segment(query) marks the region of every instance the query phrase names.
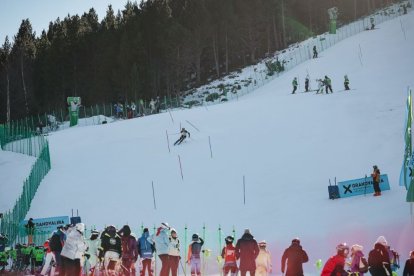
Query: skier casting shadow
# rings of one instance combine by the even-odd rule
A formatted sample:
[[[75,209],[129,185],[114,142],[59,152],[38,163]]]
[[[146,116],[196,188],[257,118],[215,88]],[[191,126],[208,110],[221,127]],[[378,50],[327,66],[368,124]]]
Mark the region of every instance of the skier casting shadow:
[[[186,128],[182,128],[181,132],[181,136],[180,137],[174,144],[174,146],[178,144],[178,145],[182,143],[187,137],[187,133],[190,138],[190,133],[186,130],[184,129]]]

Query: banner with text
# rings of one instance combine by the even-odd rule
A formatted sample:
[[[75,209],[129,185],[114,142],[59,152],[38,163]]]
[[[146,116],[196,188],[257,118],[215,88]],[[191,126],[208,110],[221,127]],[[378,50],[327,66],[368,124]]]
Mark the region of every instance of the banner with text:
[[[63,216],[59,217],[41,218],[33,219],[33,223],[35,224],[34,233],[37,234],[43,233],[47,234],[51,233],[56,230],[58,226],[63,226],[69,224],[69,216]],[[27,220],[25,220],[20,223],[20,227],[19,228],[22,234],[26,233],[26,229],[25,225],[27,224]]]
[[[368,194],[374,193],[373,182],[372,176],[371,177],[363,178],[345,181],[339,182],[338,183],[339,192],[340,198]],[[380,186],[381,191],[390,190],[390,187],[387,175],[381,175],[380,182],[379,186]]]

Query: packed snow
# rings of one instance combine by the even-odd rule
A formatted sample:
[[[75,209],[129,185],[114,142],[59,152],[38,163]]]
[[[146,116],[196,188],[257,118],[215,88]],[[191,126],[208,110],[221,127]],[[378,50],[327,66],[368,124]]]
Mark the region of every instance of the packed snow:
[[[339,242],[362,244],[366,255],[379,235],[384,235],[393,248],[400,252],[402,261],[414,247],[414,225],[411,221],[409,204],[405,202],[406,190],[398,185],[404,147],[404,128],[407,86],[414,87],[412,46],[414,42],[414,13],[381,24],[377,30],[363,32],[341,42],[324,52],[323,57],[305,62],[250,94],[225,104],[182,110],[108,124],[73,128],[55,133],[49,137],[52,163],[52,169],[41,184],[27,217],[49,217],[69,214],[72,208],[77,209],[88,227],[95,226],[100,229],[109,224],[120,226],[128,222],[138,234],[141,224],[152,228],[165,221],[177,229],[184,244],[184,227],[188,225],[188,239],[194,231],[202,235],[204,223],[206,227],[206,248],[211,248],[214,254],[207,273],[217,274],[218,270],[213,261],[218,253],[218,226],[223,228],[222,238],[232,233],[233,225],[239,238],[244,228],[250,228],[257,241],[266,240],[272,253],[273,272],[280,275],[280,257],[294,236],[299,238],[310,259],[304,266],[305,275],[317,274],[315,263],[318,258],[325,262]],[[328,179],[345,180],[359,178],[371,173],[373,164],[389,177],[391,190],[383,192],[381,198],[368,195],[336,200],[328,200]],[[315,79],[328,75],[332,80],[333,94],[302,93],[304,78],[309,72],[312,87],[316,86]],[[180,146],[172,146],[183,126],[192,134]],[[293,95],[291,82],[296,75],[301,83],[297,94]],[[345,73],[349,76],[351,91],[341,92]],[[243,178],[245,178],[246,192],[244,205]],[[154,186],[156,210],[153,199],[152,182]]]

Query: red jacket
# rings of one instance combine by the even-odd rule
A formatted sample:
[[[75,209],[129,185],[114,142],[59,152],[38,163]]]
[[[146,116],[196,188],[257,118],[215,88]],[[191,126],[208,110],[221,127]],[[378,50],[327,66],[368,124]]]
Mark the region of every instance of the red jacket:
[[[235,262],[237,261],[236,256],[236,248],[232,245],[234,244],[230,244],[223,247],[222,252],[222,258],[224,259],[225,263],[231,262]]]
[[[44,246],[45,249],[47,249],[47,253],[50,253],[51,251],[50,247],[49,246],[49,240],[46,240],[43,246]]]
[[[321,276],[331,276],[334,271],[337,267],[338,265],[338,269],[336,274],[337,276],[341,276],[341,274],[339,270],[344,270],[345,263],[345,259],[343,256],[339,255],[335,255],[335,256],[330,257],[328,261],[325,264],[323,269],[321,273]]]

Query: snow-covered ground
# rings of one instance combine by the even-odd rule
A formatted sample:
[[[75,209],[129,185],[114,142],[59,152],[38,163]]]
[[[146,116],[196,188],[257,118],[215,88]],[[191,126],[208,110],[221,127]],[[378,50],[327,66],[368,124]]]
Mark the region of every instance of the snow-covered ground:
[[[250,94],[229,103],[166,113],[110,124],[68,129],[49,136],[51,152],[52,169],[41,184],[27,217],[45,217],[67,215],[72,208],[79,209],[83,221],[89,226],[94,225],[99,229],[108,224],[122,225],[128,222],[137,233],[142,223],[150,227],[164,221],[177,228],[183,244],[184,226],[188,226],[188,238],[194,232],[203,233],[202,228],[206,224],[206,248],[213,249],[213,260],[218,252],[218,225],[223,229],[222,238],[231,233],[234,225],[238,238],[247,226],[258,240],[267,240],[272,251],[274,273],[280,274],[280,256],[293,237],[299,236],[311,259],[304,267],[307,276],[316,273],[315,263],[318,258],[324,261],[335,252],[335,246],[341,242],[363,244],[366,255],[378,236],[385,235],[391,245],[400,252],[402,261],[414,247],[414,226],[411,222],[409,206],[405,201],[406,190],[398,185],[404,149],[403,132],[407,86],[414,87],[414,52],[414,13],[381,24],[377,30],[363,32],[341,42],[324,52],[323,57],[305,62]],[[374,163],[389,177],[391,188],[380,197],[369,195],[330,201],[327,192],[328,179],[336,176],[339,181],[361,177],[371,173]],[[310,73],[312,87],[316,86],[315,79],[328,75],[332,80],[334,93],[330,95],[316,95],[312,93],[290,94],[292,79],[297,75],[301,81],[299,92],[303,91],[303,78]],[[178,137],[179,127],[184,127],[191,132],[191,137],[180,146],[171,145]],[[352,92],[342,92],[344,74],[350,77]],[[243,204],[243,175],[246,183],[246,204]],[[217,267],[210,264],[209,273],[217,273]],[[155,189],[156,211],[153,202],[152,181]],[[182,166],[183,180],[181,176],[179,159]],[[170,153],[167,143],[166,131],[169,139]]]
[[[21,194],[24,181],[28,176],[30,172],[32,166],[37,158],[17,153],[6,151],[2,151],[0,147],[0,213],[2,213],[9,209],[13,208],[15,202]]]

